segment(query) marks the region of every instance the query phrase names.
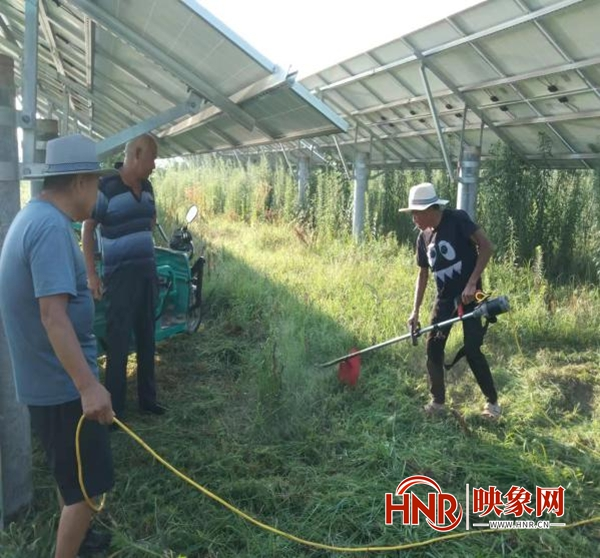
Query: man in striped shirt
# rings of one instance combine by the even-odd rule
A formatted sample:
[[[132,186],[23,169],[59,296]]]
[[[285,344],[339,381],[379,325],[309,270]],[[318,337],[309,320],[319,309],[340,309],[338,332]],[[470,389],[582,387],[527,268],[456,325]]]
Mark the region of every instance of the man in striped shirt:
[[[157,280],[152,232],[156,219],[155,201],[149,177],[154,169],[157,152],[156,142],[151,135],[143,135],[129,142],[125,149],[125,159],[117,175],[101,181],[96,205],[92,217],[84,222],[82,238],[90,289],[96,300],[105,297],[107,326],[106,340],[107,348],[106,387],[110,391],[114,410],[118,417],[123,415],[126,402],[126,368],[132,332],[134,336],[137,360],[137,386],[139,406],[142,411],[160,415],[166,410],[157,403],[154,365],[155,341],[155,312],[157,293]],[[103,249],[103,278],[98,277],[94,263],[94,231],[99,224]]]

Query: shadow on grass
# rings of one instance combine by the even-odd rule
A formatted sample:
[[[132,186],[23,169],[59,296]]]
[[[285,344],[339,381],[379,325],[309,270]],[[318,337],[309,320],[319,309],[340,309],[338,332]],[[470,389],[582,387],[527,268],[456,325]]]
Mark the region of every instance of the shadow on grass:
[[[564,521],[570,522],[592,516],[592,501],[600,501],[597,479],[600,468],[598,457],[578,454],[537,421],[539,417],[507,416],[496,423],[485,422],[470,408],[480,407],[480,395],[469,370],[450,378],[450,387],[459,412],[440,418],[426,418],[420,409],[427,397],[423,347],[384,349],[364,358],[362,375],[357,386],[351,389],[337,382],[335,367],[320,369],[313,364],[345,354],[352,345],[363,347],[372,341],[360,339],[327,314],[302,291],[277,282],[225,251],[216,267],[206,275],[205,322],[198,335],[177,337],[159,345],[157,349],[159,394],[170,410],[165,417],[147,417],[132,412],[128,424],[156,451],[184,473],[250,515],[299,537],[338,546],[393,545],[431,539],[438,535],[424,523],[414,527],[384,525],[384,493],[393,492],[400,481],[413,474],[428,475],[464,504],[465,486],[488,488],[495,485],[504,493],[515,484],[535,493],[535,487],[566,487]],[[167,471],[122,432],[112,435],[118,482],[100,519],[113,533],[112,553],[122,558],[145,556],[229,557],[338,556],[336,552],[314,550],[263,531],[200,494]],[[598,529],[586,527],[540,533],[520,531],[474,536],[410,551],[410,556],[539,556],[540,548],[556,557],[591,556],[597,551]],[[7,541],[16,549],[16,539],[51,538],[50,526],[42,535],[27,525],[19,525]],[[130,382],[129,404],[135,401],[134,382]],[[502,364],[497,355],[491,366]],[[48,517],[51,512],[34,507]]]

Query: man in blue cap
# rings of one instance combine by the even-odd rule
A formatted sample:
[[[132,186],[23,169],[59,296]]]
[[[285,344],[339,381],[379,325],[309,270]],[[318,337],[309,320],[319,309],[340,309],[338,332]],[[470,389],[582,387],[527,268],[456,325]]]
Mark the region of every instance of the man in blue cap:
[[[94,302],[88,287],[84,260],[70,224],[88,218],[96,200],[99,176],[105,174],[98,162],[95,143],[81,135],[72,135],[48,141],[45,167],[43,173],[26,178],[44,180],[42,192],[18,213],[8,230],[0,257],[0,308],[13,367],[17,399],[29,408],[32,428],[43,446],[47,460],[59,488],[61,512],[56,541],[55,558],[76,558],[88,531],[93,511],[86,503],[78,481],[75,439],[77,425],[82,413],[87,418],[79,438],[86,491],[91,498],[102,495],[112,488],[114,480],[108,428],[114,417],[110,395],[98,380],[96,339],[93,334]]]

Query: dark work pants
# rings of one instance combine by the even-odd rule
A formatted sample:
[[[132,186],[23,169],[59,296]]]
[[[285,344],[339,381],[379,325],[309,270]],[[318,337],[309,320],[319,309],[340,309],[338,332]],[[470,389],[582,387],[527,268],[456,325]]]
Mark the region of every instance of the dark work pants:
[[[470,318],[462,322],[465,353],[466,358],[480,388],[489,403],[497,403],[497,394],[487,359],[480,349],[483,343],[484,331],[480,318]],[[428,332],[427,341],[427,367],[430,383],[430,391],[435,403],[445,404],[444,357],[445,346],[452,326],[448,326],[440,330]],[[434,305],[431,320],[432,324],[438,323],[451,319],[456,316],[454,301],[437,299]],[[476,307],[475,302],[464,307],[464,313],[470,312]]]
[[[124,412],[126,399],[126,368],[132,333],[134,334],[137,360],[137,388],[139,405],[143,407],[156,403],[156,391],[154,366],[155,348],[155,310],[157,289],[156,280],[153,276],[142,273],[134,265],[118,269],[105,278],[107,308],[106,312],[107,324],[106,342],[107,346],[106,388],[111,393],[113,409],[118,416]]]

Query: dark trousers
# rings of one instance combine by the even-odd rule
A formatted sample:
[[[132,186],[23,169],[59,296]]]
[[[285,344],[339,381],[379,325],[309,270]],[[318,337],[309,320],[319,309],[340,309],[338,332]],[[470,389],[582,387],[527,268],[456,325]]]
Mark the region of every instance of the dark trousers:
[[[126,370],[128,356],[133,332],[137,359],[137,382],[138,400],[141,407],[156,404],[156,390],[154,365],[155,349],[155,312],[157,289],[155,277],[142,273],[133,266],[118,269],[105,278],[107,308],[106,312],[107,326],[106,340],[107,344],[106,388],[111,394],[113,408],[118,417],[125,409],[127,383]]]
[[[41,443],[46,455],[46,460],[56,481],[62,497],[66,505],[72,505],[85,500],[79,484],[75,437],[79,420],[82,415],[81,400],[77,399],[66,403],[48,406],[29,406],[32,429]],[[114,486],[113,465],[108,428],[93,420],[85,420],[80,433],[80,455],[85,489],[90,497],[95,497],[107,492]]]
[[[489,403],[497,403],[497,394],[487,359],[481,350],[484,334],[483,326],[480,318],[470,318],[462,322],[465,354],[468,363],[481,390]],[[434,402],[441,404],[445,403],[445,389],[444,368],[445,346],[452,326],[448,326],[436,331],[429,331],[427,339],[427,367],[430,383],[430,390]],[[437,299],[434,305],[431,320],[432,324],[443,322],[456,316],[454,300]],[[470,312],[476,307],[473,303],[464,307],[464,313]]]

